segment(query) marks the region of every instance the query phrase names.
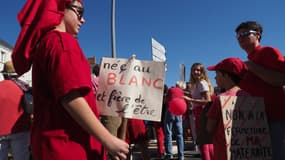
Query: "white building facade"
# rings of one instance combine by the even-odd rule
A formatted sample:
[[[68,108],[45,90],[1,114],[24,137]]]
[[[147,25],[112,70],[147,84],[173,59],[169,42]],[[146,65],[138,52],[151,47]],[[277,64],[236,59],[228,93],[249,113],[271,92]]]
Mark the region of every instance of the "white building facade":
[[[3,40],[0,39],[0,71],[3,71],[4,67],[4,63],[8,61],[11,61],[11,55],[13,50],[13,46],[12,46]],[[18,78],[24,81],[30,85],[30,86],[32,85],[31,76],[31,69],[30,71],[24,74],[20,77]],[[0,81],[3,80],[4,80],[2,73],[0,73]]]

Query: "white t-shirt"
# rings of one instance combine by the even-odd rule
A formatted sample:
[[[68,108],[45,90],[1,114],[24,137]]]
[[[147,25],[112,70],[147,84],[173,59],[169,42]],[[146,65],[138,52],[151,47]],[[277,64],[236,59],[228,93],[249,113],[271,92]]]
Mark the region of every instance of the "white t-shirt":
[[[202,80],[198,82],[195,86],[191,87],[190,91],[192,96],[192,98],[197,99],[202,99],[202,95],[201,93],[205,92],[209,92],[210,90],[209,86],[206,80]],[[200,105],[198,104],[192,103],[193,107],[196,106]]]

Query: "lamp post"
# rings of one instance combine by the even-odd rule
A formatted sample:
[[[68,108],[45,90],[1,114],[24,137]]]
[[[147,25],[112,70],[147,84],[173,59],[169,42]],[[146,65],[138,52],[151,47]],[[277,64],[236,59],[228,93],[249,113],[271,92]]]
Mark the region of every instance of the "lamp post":
[[[112,6],[111,15],[111,34],[112,44],[111,42],[112,46],[112,58],[116,58],[116,48],[115,31],[115,0],[112,0],[112,4],[111,8]],[[127,124],[128,120],[127,118],[122,118],[122,122],[118,131],[118,137],[121,139],[125,140]]]
[[[112,7],[111,12],[111,36],[112,44],[111,42],[112,46],[112,57],[115,58],[116,56],[116,47],[115,32],[115,0],[112,0],[112,4],[111,9]]]

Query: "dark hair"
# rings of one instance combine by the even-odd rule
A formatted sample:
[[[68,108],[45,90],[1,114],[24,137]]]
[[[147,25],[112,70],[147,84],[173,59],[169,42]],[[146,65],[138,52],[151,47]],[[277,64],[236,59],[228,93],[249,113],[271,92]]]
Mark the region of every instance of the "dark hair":
[[[225,74],[227,74],[236,85],[240,85],[239,84],[242,79],[242,78],[239,77],[239,76],[227,71],[222,70],[218,70],[224,75]]]
[[[166,94],[168,90],[168,87],[165,83],[164,86],[164,92],[162,93]]]
[[[95,64],[92,70],[92,74],[93,73],[97,76],[99,76],[100,68],[99,64]]]
[[[259,41],[261,40],[263,29],[261,25],[262,24],[257,23],[259,22],[253,21],[245,21],[247,22],[243,22],[239,24],[235,30],[236,33],[238,33],[240,29],[254,30],[255,31],[259,33],[260,35]]]

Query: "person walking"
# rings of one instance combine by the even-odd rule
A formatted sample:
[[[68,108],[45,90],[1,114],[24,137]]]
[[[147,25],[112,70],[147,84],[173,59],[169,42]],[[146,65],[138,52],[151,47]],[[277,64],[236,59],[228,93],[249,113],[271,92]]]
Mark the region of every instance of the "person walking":
[[[273,160],[281,160],[285,159],[285,118],[284,114],[285,110],[285,104],[284,97],[285,99],[284,78],[281,76],[285,74],[285,61],[283,56],[281,52],[276,48],[268,46],[261,46],[260,42],[262,37],[263,27],[258,22],[254,21],[248,21],[240,23],[235,30],[237,40],[241,48],[245,51],[247,55],[248,61],[244,62],[247,64],[249,70],[240,83],[240,87],[254,96],[259,96],[264,98],[265,108],[267,115],[269,124],[272,148],[273,155]],[[273,72],[268,72],[269,69]]]
[[[174,125],[176,130],[175,134],[177,146],[178,148],[178,159],[180,160],[184,160],[184,147],[183,128],[182,115],[174,115],[169,109],[171,101],[176,99],[179,98],[179,100],[184,101],[183,97],[184,93],[182,90],[186,88],[186,84],[182,81],[178,81],[175,87],[171,87],[168,91],[166,97],[166,101],[167,105],[166,110],[164,121],[164,127],[165,141],[164,139],[165,147],[165,159],[169,159],[173,158],[172,145],[172,138],[173,134],[172,130]],[[182,105],[184,104],[176,103],[174,104],[178,105]],[[177,110],[180,106],[174,106]],[[185,102],[185,106],[186,108],[186,104]]]
[[[18,76],[15,72],[12,62],[10,60],[4,64],[4,69],[2,72],[4,76],[4,80],[0,82],[0,103],[1,101],[0,110],[0,125],[1,123],[0,132],[0,160],[8,160],[8,153],[11,152],[12,154],[13,160],[29,160],[30,154],[30,132],[32,119],[32,115],[25,112],[24,107],[23,99],[24,93],[22,89],[14,82],[16,81],[20,83]],[[21,81],[22,87],[30,88],[27,84]]]
[[[81,49],[77,38],[80,28],[86,20],[83,18],[84,8],[81,0],[52,0],[40,1],[28,0],[23,8],[17,16],[22,28],[12,54],[13,63],[16,71],[20,76],[32,67],[32,78],[34,101],[34,117],[31,140],[31,147],[34,160],[78,160],[105,159],[106,157],[102,152],[101,144],[118,160],[127,158],[128,149],[129,145],[125,142],[110,134],[100,122],[98,118],[98,109],[95,102],[94,94],[92,90],[91,74],[89,64]]]

